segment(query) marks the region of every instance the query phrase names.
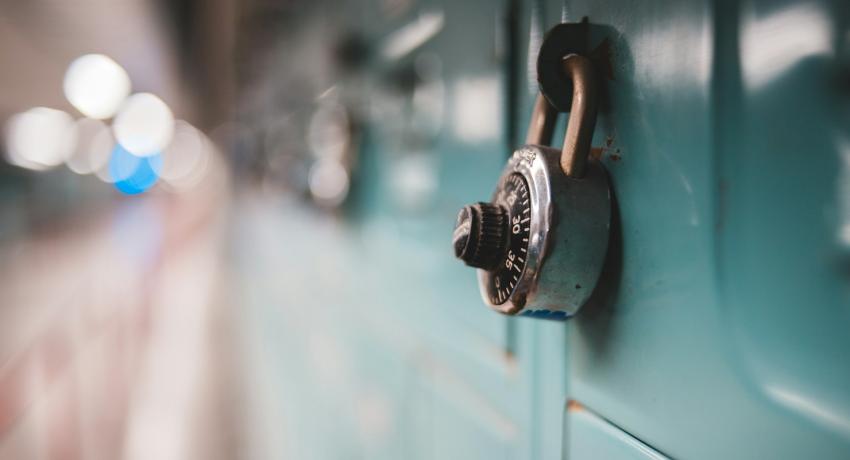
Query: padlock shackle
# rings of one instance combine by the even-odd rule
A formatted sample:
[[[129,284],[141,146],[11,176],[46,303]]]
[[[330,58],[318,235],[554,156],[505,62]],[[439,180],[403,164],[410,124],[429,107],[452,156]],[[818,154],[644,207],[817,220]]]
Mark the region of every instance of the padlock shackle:
[[[592,138],[597,116],[597,88],[595,72],[591,61],[581,55],[569,54],[562,61],[563,70],[573,84],[573,97],[560,162],[561,170],[569,177],[583,177],[590,152]],[[550,145],[552,138],[557,112],[540,92],[536,100],[525,143],[539,145]]]
[[[551,143],[557,114],[556,110],[547,100],[542,93],[538,93],[535,103],[530,122],[525,143],[536,145],[550,145]]]
[[[560,163],[563,172],[569,177],[582,177],[590,154],[591,144],[597,116],[597,87],[594,67],[590,60],[580,55],[570,54],[563,59],[563,69],[573,82],[573,99],[571,107],[570,117],[567,127]]]

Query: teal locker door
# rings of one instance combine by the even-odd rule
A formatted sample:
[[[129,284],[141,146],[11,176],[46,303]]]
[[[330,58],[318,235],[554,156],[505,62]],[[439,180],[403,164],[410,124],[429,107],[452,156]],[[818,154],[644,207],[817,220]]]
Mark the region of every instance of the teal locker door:
[[[597,451],[628,458],[843,458],[850,450],[850,361],[842,359],[847,349],[848,166],[847,17],[841,2],[527,1],[494,2],[376,2],[343,7],[329,13],[330,23],[355,21],[377,56],[359,81],[338,81],[340,92],[351,88],[368,120],[362,139],[363,191],[352,213],[341,220],[289,203],[276,216],[245,215],[240,238],[251,246],[240,257],[251,319],[245,334],[256,349],[272,406],[267,412],[282,440],[277,451],[298,458],[592,458]],[[463,204],[488,198],[512,144],[522,141],[535,92],[534,58],[544,32],[560,21],[579,21],[589,17],[592,43],[606,52],[605,91],[593,145],[611,176],[617,207],[606,270],[599,290],[577,317],[567,323],[500,317],[480,302],[474,273],[451,258],[450,235],[455,213]],[[298,260],[298,270],[281,281],[273,269]],[[587,413],[566,415],[568,398],[587,408]],[[310,247],[321,245],[324,256],[312,257]]]
[[[316,26],[342,24],[358,26],[371,51],[371,61],[361,76],[337,82],[334,90],[362,116],[360,189],[349,211],[342,216],[328,216],[295,202],[284,203],[272,217],[243,206],[237,239],[250,247],[237,251],[245,277],[241,281],[251,320],[243,336],[261,358],[250,367],[267,386],[258,389],[270,403],[257,410],[275,424],[266,437],[271,438],[269,451],[293,458],[529,458],[536,446],[532,439],[532,350],[520,343],[515,320],[493,313],[482,304],[474,274],[452,258],[451,233],[457,211],[466,202],[488,199],[508,153],[516,110],[509,70],[517,58],[510,44],[508,10],[527,18],[529,6],[504,2],[443,2],[411,3],[396,9],[390,1],[341,6],[322,15]],[[298,263],[285,277],[274,268]],[[551,425],[552,438],[561,424]]]
[[[847,8],[842,2],[674,2],[548,2],[547,8],[574,22],[587,15],[592,25],[592,42],[610,48],[610,78],[594,142],[612,178],[619,214],[603,290],[567,327],[568,395],[645,443],[675,458],[846,458],[850,450],[850,393],[850,362],[844,356],[848,346],[848,308],[845,229],[847,108]]]
[[[510,59],[508,2],[423,2],[374,37],[377,43],[386,43],[408,24],[421,23],[422,18],[441,18],[441,30],[421,46],[399,59],[383,59],[384,68],[435,66],[441,88],[443,124],[422,152],[399,151],[390,137],[377,132],[369,146],[382,173],[377,185],[383,198],[369,228],[396,227],[398,245],[386,251],[379,277],[399,295],[396,302],[377,301],[369,304],[370,313],[392,318],[398,329],[412,334],[412,352],[403,358],[411,374],[410,399],[412,419],[404,421],[400,428],[413,447],[404,457],[427,458],[525,458],[528,432],[526,426],[528,374],[514,352],[516,338],[509,328],[509,319],[488,311],[481,303],[474,272],[457,263],[451,255],[450,234],[458,208],[467,202],[488,199],[509,151],[511,106],[508,68]],[[394,202],[393,181],[397,171],[390,168],[409,160],[410,155],[429,155],[435,166],[438,187],[428,207],[410,210]]]
[[[573,460],[587,460],[601,458],[609,460],[664,460],[668,458],[649,446],[620,429],[598,415],[577,403],[573,402],[567,405],[567,412],[565,420],[565,446],[566,458]]]

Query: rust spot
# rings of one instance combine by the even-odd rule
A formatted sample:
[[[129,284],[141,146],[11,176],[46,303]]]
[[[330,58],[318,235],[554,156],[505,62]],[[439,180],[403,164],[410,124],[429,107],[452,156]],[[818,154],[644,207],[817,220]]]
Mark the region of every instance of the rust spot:
[[[569,400],[567,403],[567,410],[570,411],[580,411],[584,409],[584,408],[581,403],[578,402],[574,400]]]
[[[610,157],[612,161],[617,162],[621,160],[621,156],[616,154],[611,154]]]
[[[595,159],[597,159],[597,160],[601,158],[605,150],[604,148],[594,147],[592,147],[590,152],[590,156]]]
[[[612,138],[614,137],[608,136],[606,138],[606,147],[611,147],[611,144],[612,146],[614,139]]]

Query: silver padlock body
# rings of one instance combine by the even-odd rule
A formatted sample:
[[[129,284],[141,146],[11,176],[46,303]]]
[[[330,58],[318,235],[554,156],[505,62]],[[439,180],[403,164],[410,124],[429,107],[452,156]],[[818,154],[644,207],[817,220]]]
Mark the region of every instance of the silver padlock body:
[[[510,177],[518,173],[523,177],[528,187],[531,205],[530,228],[525,266],[510,296],[502,303],[495,303],[487,293],[487,285],[493,281],[491,272],[479,269],[478,274],[482,297],[490,307],[504,314],[532,316],[554,319],[564,319],[573,315],[585,304],[596,286],[602,270],[608,245],[611,215],[611,193],[607,174],[603,166],[595,159],[589,159],[584,178],[569,178],[561,170],[559,163],[561,152],[548,146],[526,145],[514,152],[503,172],[492,201],[498,204],[502,197],[500,191]]]

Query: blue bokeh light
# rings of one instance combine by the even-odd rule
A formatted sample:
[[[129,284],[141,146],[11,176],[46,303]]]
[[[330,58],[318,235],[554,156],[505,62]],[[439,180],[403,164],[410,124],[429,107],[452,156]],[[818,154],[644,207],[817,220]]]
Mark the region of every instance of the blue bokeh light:
[[[158,180],[162,167],[162,157],[160,153],[144,157],[135,156],[119,144],[116,144],[112,152],[109,164],[109,173],[114,183],[115,188],[126,195],[134,195],[142,193],[151,188]]]

